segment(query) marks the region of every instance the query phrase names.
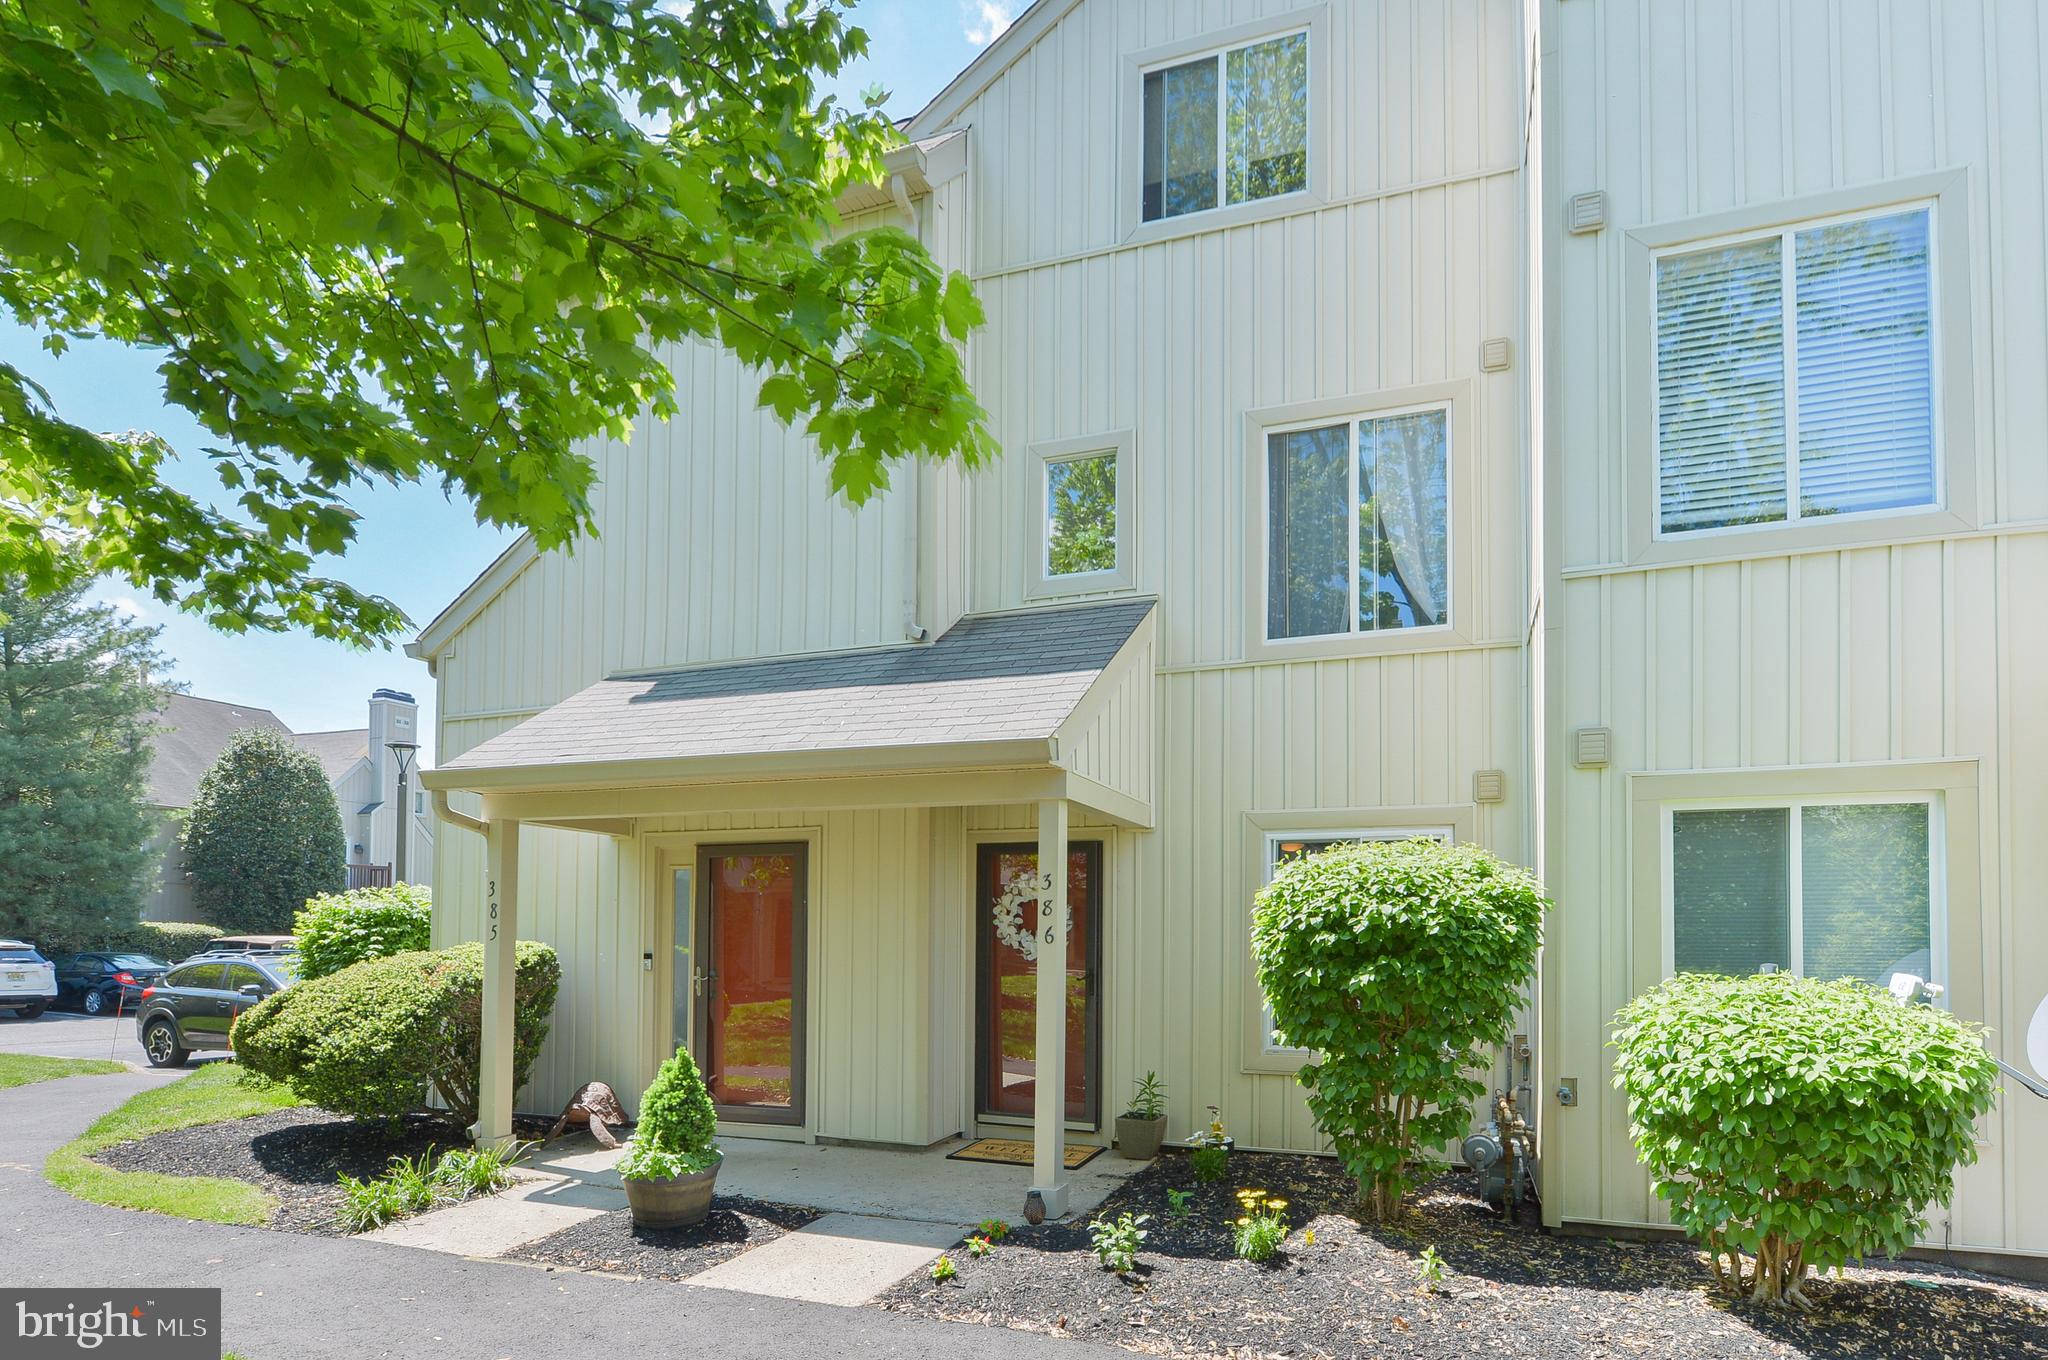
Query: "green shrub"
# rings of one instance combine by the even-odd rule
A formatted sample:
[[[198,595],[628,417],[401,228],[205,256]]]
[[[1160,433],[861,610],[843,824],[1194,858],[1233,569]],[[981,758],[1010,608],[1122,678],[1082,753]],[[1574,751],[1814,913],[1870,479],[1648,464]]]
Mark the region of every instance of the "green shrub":
[[[716,1113],[695,1061],[687,1050],[680,1047],[664,1064],[642,1098],[634,1137],[617,1167],[621,1175],[638,1179],[666,1178],[707,1169],[720,1159],[714,1144]]]
[[[1144,1226],[1149,1220],[1149,1215],[1136,1215],[1125,1212],[1113,1220],[1105,1216],[1092,1220],[1089,1225],[1091,1248],[1101,1266],[1122,1275],[1130,1273],[1135,1267],[1137,1255],[1149,1234]]]
[[[1219,1145],[1203,1145],[1194,1148],[1190,1154],[1191,1171],[1198,1183],[1209,1184],[1223,1179],[1227,1172],[1229,1148]]]
[[[175,963],[197,952],[210,941],[226,933],[211,924],[142,921],[111,928],[94,930],[85,933],[53,932],[37,940],[46,955],[54,959],[87,950],[143,953]]]
[[[344,1230],[350,1233],[361,1233],[379,1228],[403,1216],[407,1212],[404,1193],[392,1180],[383,1175],[366,1181],[343,1174],[339,1181],[344,1200],[338,1211],[338,1219]]]
[[[289,1083],[301,1096],[334,1112],[364,1118],[394,1118],[421,1107],[431,1090],[459,1123],[477,1120],[483,969],[482,945],[471,943],[445,950],[410,952],[361,962],[326,977],[306,980],[273,995],[241,1015],[231,1033],[238,1059],[259,1074]],[[555,950],[544,944],[522,940],[516,947],[514,1089],[524,1084],[548,1031],[561,977]]]
[[[1734,977],[1683,974],[1638,997],[1617,1015],[1615,1084],[1628,1096],[1632,1137],[1675,1221],[1709,1249],[1717,1277],[1741,1290],[1742,1252],[1756,1257],[1750,1296],[1758,1301],[1808,1306],[1799,1286],[1807,1270],[1833,1267],[1872,1254],[1898,1254],[1920,1237],[1924,1206],[1949,1203],[1955,1166],[1975,1162],[1974,1122],[1994,1104],[1998,1073],[1978,1027],[1932,1007],[1902,1005],[1886,992],[1858,981],[1820,982],[1782,973]]]
[[[1245,1188],[1236,1192],[1241,1211],[1233,1226],[1233,1240],[1236,1256],[1247,1261],[1263,1262],[1275,1255],[1288,1235],[1289,1228],[1285,1214],[1289,1202],[1282,1198],[1270,1196],[1262,1189]]]
[[[1469,1074],[1488,1067],[1488,1048],[1506,1040],[1512,1013],[1534,973],[1545,901],[1533,877],[1474,846],[1419,840],[1346,844],[1288,862],[1258,896],[1252,931],[1258,975],[1282,1043],[1320,1055],[1298,1073],[1313,1115],[1349,1172],[1358,1180],[1366,1212],[1386,1220],[1413,1183],[1416,1154],[1464,1135],[1469,1125],[1468,1103],[1486,1088]]]
[[[301,975],[305,978],[325,977],[362,960],[431,949],[432,901],[428,887],[398,883],[389,887],[368,888],[311,898],[295,916],[293,931],[301,957]]]
[[[319,761],[284,734],[254,727],[237,733],[203,777],[185,823],[183,843],[197,909],[236,933],[289,931],[294,913],[311,897],[344,888],[346,844],[339,808]]]

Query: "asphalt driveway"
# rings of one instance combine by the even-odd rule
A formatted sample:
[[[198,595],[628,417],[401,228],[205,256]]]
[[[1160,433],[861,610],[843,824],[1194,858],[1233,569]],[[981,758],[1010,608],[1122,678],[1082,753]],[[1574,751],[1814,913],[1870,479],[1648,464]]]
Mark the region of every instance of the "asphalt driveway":
[[[252,1360],[433,1355],[439,1360],[551,1360],[560,1355],[674,1354],[716,1358],[792,1353],[813,1357],[1048,1358],[1079,1360],[1127,1353],[1020,1332],[921,1320],[859,1309],[453,1257],[408,1247],[199,1223],[79,1202],[46,1183],[40,1169],[45,1156],[123,1100],[176,1074],[142,1071],[48,1082],[0,1091],[0,1283],[13,1286],[221,1287],[226,1346]]]
[[[0,1014],[0,1051],[60,1057],[115,1059],[141,1065],[146,1060],[135,1031],[133,1014],[118,1018],[52,1010],[33,1020]]]

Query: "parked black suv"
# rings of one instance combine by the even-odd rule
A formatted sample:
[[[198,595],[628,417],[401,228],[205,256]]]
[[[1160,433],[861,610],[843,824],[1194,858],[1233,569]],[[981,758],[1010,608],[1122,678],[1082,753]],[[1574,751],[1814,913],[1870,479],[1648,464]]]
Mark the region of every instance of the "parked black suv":
[[[170,966],[164,961],[145,954],[122,952],[83,952],[57,964],[58,1005],[76,1007],[91,1015],[132,1012],[144,989],[158,982]]]
[[[229,1048],[229,1031],[235,1017],[264,998],[290,985],[297,980],[298,960],[296,953],[242,954],[196,954],[171,969],[159,984],[145,989],[137,1016],[137,1032],[150,1064],[159,1067],[181,1067],[194,1051],[221,1051]]]

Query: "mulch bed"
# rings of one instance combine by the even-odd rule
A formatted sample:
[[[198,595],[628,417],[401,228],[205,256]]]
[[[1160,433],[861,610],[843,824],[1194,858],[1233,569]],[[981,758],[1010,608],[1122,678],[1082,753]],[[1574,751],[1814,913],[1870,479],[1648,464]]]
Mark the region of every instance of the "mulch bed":
[[[294,1108],[225,1122],[165,1132],[103,1150],[94,1159],[115,1169],[176,1175],[225,1177],[257,1184],[278,1198],[278,1206],[266,1227],[320,1235],[347,1236],[335,1219],[343,1200],[337,1179],[342,1173],[367,1179],[383,1172],[393,1156],[414,1157],[433,1149],[468,1146],[462,1128],[425,1116],[407,1118],[395,1129],[381,1121],[359,1121],[308,1108]]]
[[[1702,1256],[1684,1245],[1553,1235],[1506,1223],[1478,1198],[1475,1176],[1446,1174],[1410,1198],[1411,1211],[1398,1228],[1363,1228],[1350,1214],[1354,1188],[1328,1159],[1239,1153],[1222,1183],[1196,1186],[1185,1156],[1165,1156],[1125,1184],[1098,1212],[1151,1214],[1138,1271],[1126,1280],[1096,1265],[1084,1223],[1019,1226],[985,1259],[955,1248],[956,1280],[940,1283],[916,1274],[877,1301],[892,1311],[1081,1337],[1159,1356],[1509,1358],[1516,1360],[1579,1360],[1752,1357],[1927,1357],[1931,1360],[1985,1360],[2048,1356],[2048,1290],[1917,1263],[1876,1266],[1805,1285],[1818,1310],[1812,1317],[1734,1303],[1716,1290]],[[1262,1265],[1236,1260],[1229,1230],[1241,1186],[1255,1186],[1288,1200],[1293,1231],[1281,1255]],[[1417,1283],[1417,1258],[1432,1245],[1449,1271],[1440,1291],[1426,1294]],[[1171,1217],[1167,1190],[1193,1190],[1186,1218]]]
[[[702,1223],[687,1228],[653,1229],[634,1227],[629,1209],[609,1212],[520,1247],[507,1254],[513,1258],[569,1268],[672,1281],[682,1280],[820,1218],[820,1210],[720,1194],[714,1198],[712,1211]]]

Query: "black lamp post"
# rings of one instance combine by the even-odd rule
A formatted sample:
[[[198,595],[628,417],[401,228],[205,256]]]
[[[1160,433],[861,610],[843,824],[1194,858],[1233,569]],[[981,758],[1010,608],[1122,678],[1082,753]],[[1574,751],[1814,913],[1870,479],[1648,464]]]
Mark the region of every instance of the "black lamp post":
[[[419,748],[417,743],[406,741],[392,741],[385,744],[397,759],[397,803],[394,823],[396,838],[394,872],[394,882],[406,882],[407,854],[410,837],[411,814],[408,799],[408,774],[411,762]]]

